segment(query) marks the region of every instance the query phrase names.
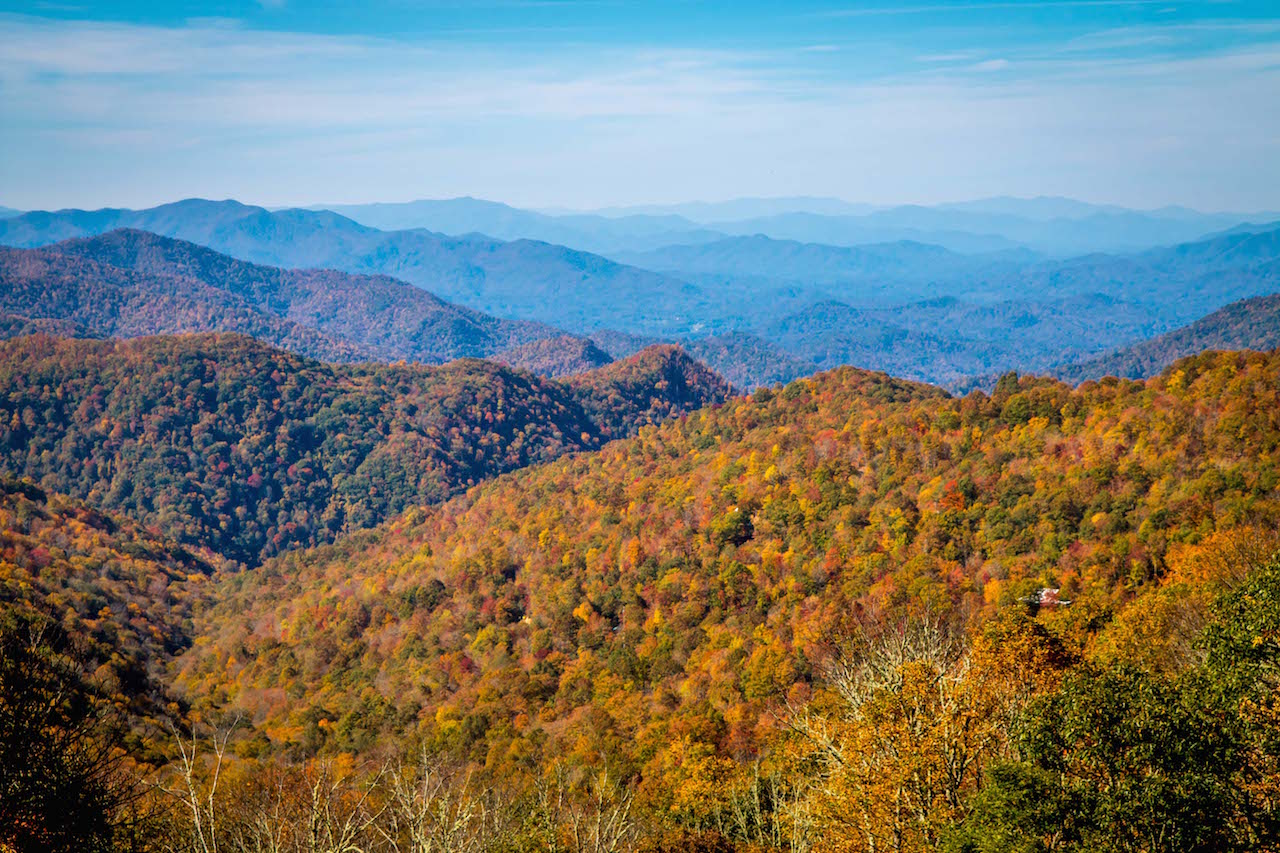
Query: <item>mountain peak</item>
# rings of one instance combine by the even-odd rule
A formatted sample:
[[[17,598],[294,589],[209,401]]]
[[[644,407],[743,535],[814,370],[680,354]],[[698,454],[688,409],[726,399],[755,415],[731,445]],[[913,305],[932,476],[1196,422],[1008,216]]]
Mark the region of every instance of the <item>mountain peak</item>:
[[[690,356],[679,345],[659,344],[647,347],[633,355],[592,371],[571,377],[567,381],[579,391],[589,411],[611,427],[613,436],[625,434],[644,424],[654,424],[681,412],[723,402],[736,392],[721,376]]]
[[[514,367],[525,369],[543,376],[554,377],[570,376],[597,369],[612,362],[611,357],[588,339],[570,335],[562,335],[543,339],[505,350],[494,356],[493,360]]]

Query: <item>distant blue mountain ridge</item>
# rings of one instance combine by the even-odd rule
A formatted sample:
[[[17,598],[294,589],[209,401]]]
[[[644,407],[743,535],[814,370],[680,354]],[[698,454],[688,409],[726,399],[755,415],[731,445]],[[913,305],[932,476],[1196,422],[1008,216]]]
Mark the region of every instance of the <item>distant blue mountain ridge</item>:
[[[128,227],[189,241],[241,260],[283,268],[325,268],[360,274],[381,274],[412,283],[454,304],[498,318],[537,322],[596,340],[611,355],[625,354],[628,340],[680,340],[744,388],[848,362],[959,388],[969,378],[1007,369],[1030,371],[1081,361],[1177,328],[1234,301],[1280,291],[1280,232],[1236,223],[1209,239],[1121,254],[1096,252],[1059,260],[1022,248],[967,253],[913,240],[844,247],[751,234],[614,252],[612,258],[539,240],[501,240],[478,232],[452,236],[422,228],[383,231],[329,210],[269,210],[232,201],[188,200],[145,210],[31,212],[0,221],[0,244],[32,247]],[[664,214],[641,214],[635,228],[652,236],[678,224]],[[477,226],[495,210],[489,203],[469,201],[449,208],[470,211],[467,226]],[[511,230],[537,220],[514,208],[504,208]],[[557,354],[539,351],[539,358],[551,364]]]
[[[962,252],[987,252],[1020,247],[1060,258],[1094,252],[1129,252],[1194,240],[1251,221],[1280,220],[1280,213],[1204,213],[1183,207],[1136,210],[1053,197],[1023,198],[1001,197],[929,206],[919,205],[875,206],[825,198],[798,197],[599,209],[594,211],[531,211],[471,198],[416,201],[398,204],[346,205],[329,208],[373,227],[396,229],[422,227],[448,234],[482,233],[503,239],[532,238],[604,254],[653,250],[664,245],[706,243],[723,237],[762,234],[773,238],[841,246],[908,240],[934,244]]]

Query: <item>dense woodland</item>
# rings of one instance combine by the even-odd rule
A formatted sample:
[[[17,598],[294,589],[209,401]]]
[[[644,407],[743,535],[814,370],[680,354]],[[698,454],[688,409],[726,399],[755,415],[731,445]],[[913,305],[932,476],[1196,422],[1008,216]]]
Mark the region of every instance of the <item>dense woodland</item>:
[[[330,541],[343,532],[373,525],[413,505],[438,501],[496,474],[599,445],[673,413],[726,399],[726,383],[672,348],[654,348],[563,384],[483,361],[462,360],[438,367],[415,365],[329,365],[288,354],[240,336],[151,337],[129,342],[67,340],[40,336],[0,343],[0,449],[6,470],[102,508],[124,512],[188,545],[207,548],[249,566],[290,548]]]
[[[770,342],[752,335],[741,333],[731,333],[689,341],[683,346],[691,356],[709,365],[714,365],[723,376],[737,387],[753,391],[757,386],[770,386],[787,383],[795,379],[812,374],[815,370],[813,363],[800,360]]]
[[[104,711],[40,724],[109,746],[141,788],[62,765],[52,768],[102,799],[111,820],[92,831],[117,849],[226,850],[1143,850],[1280,850],[1280,743],[1275,690],[1280,653],[1280,459],[1280,353],[1211,353],[1182,360],[1148,382],[1109,379],[1079,386],[1017,375],[965,397],[849,367],[679,415],[693,371],[672,351],[656,350],[651,372],[627,362],[607,386],[599,374],[557,387],[585,418],[628,399],[653,422],[631,438],[501,475],[435,506],[420,500],[379,526],[241,569],[223,564],[213,524],[194,532],[121,498],[106,512],[51,493],[63,466],[4,486],[4,642],[26,654],[19,670],[0,669],[5,688],[35,673]],[[11,399],[22,376],[66,376],[61,413],[97,406],[82,422],[126,421],[127,371],[218,369],[213,400],[244,408],[246,375],[277,383],[254,414],[269,426],[269,410],[385,393],[391,377],[424,395],[428,377],[534,378],[468,362],[444,368],[334,368],[263,350],[280,364],[237,377],[230,355],[253,345],[239,338],[100,344],[35,338],[9,346]],[[120,402],[68,393],[113,362],[122,353]],[[75,648],[30,641],[42,623],[90,638]],[[49,432],[32,405],[7,417],[30,437]],[[9,844],[35,850],[38,818],[26,817]],[[154,408],[177,419],[187,397]],[[105,503],[102,487],[78,493],[90,505]],[[72,446],[124,448],[98,436]],[[61,458],[56,443],[26,459]]]
[[[493,360],[515,367],[521,367],[543,376],[558,378],[586,372],[604,366],[615,359],[588,339],[564,335],[535,341],[503,351],[494,356]]]

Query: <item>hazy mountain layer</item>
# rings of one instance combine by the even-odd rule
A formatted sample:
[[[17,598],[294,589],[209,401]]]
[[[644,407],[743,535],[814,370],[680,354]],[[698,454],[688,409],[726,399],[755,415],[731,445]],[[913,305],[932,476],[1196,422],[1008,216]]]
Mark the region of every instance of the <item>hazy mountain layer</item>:
[[[1155,375],[1179,358],[1208,350],[1250,350],[1265,351],[1280,347],[1280,293],[1235,302],[1187,326],[1091,360],[1055,369],[1054,374],[1066,381],[1074,382],[1111,376],[1133,379],[1139,379]]]
[[[129,227],[190,241],[243,260],[280,267],[330,268],[352,273],[385,274],[413,283],[444,299],[499,316],[546,322],[574,331],[589,331],[609,320],[639,329],[669,333],[695,324],[711,302],[698,288],[659,274],[622,265],[596,255],[529,240],[503,242],[484,237],[448,237],[423,230],[382,232],[327,211],[290,210],[272,211],[230,202],[190,200],[141,211],[116,210],[40,212],[0,221],[0,244],[28,247]]]
[[[998,197],[950,204],[882,206],[854,205],[831,199],[745,199],[719,204],[658,206],[604,211],[616,215],[640,213],[651,215],[679,215],[711,229],[734,235],[761,234],[776,238],[844,246],[911,240],[935,244],[963,252],[982,252],[1017,246],[1060,257],[1096,252],[1129,252],[1198,239],[1246,221],[1275,221],[1280,215],[1274,212],[1206,213],[1178,207],[1140,210],[1047,197],[1025,199]]]
[[[207,298],[210,293],[223,300],[238,300],[269,316],[312,329],[348,344],[363,358],[439,362],[461,357],[480,357],[558,334],[557,330],[537,323],[503,320],[448,303],[422,289],[389,277],[352,275],[328,270],[288,270],[246,263],[195,244],[134,230],[119,230],[95,237],[54,244],[48,250],[130,271],[142,278],[175,282],[194,298]],[[183,331],[235,331],[291,348],[213,312],[200,327],[193,325]],[[136,334],[156,334],[180,329],[150,328],[144,323]],[[307,355],[335,360],[320,352],[300,351]]]
[[[637,339],[696,340],[744,333],[767,341],[795,363],[775,371],[773,356],[754,355],[759,371],[716,362],[745,388],[793,375],[800,364],[823,368],[848,362],[954,386],[991,372],[1039,370],[1086,359],[1189,323],[1229,302],[1280,290],[1280,231],[1235,230],[1207,240],[1127,255],[1089,255],[1060,262],[1040,259],[1023,251],[967,256],[934,246],[906,243],[848,248],[752,236],[655,250],[630,257],[671,271],[651,272],[559,246],[524,240],[504,243],[478,237],[450,238],[424,231],[380,232],[327,211],[269,211],[236,204],[191,201],[140,212],[119,211],[38,213],[0,222],[0,241],[30,243],[127,219],[203,240],[233,254],[287,264],[389,272],[478,310],[542,322],[582,333],[608,329]],[[339,333],[340,310],[299,307],[288,318]],[[384,335],[382,315],[372,312],[378,321],[354,340],[361,346],[373,346],[372,335]],[[550,334],[544,331],[507,345],[475,346],[476,354],[495,353]],[[416,332],[412,315],[404,328],[385,327],[403,340]],[[1184,222],[1195,217],[1177,211],[1161,213],[1162,221]],[[616,357],[630,349],[619,336],[605,351]],[[457,331],[462,343],[485,335],[469,327]],[[437,325],[424,339],[445,335]]]
[[[480,234],[503,240],[531,239],[602,254],[641,250],[677,243],[694,243],[724,238],[722,233],[709,230],[679,216],[629,215],[615,218],[589,214],[553,216],[472,198],[457,198],[444,200],[426,200],[396,204],[342,205],[326,208],[365,225],[384,230],[426,229],[452,235]]]

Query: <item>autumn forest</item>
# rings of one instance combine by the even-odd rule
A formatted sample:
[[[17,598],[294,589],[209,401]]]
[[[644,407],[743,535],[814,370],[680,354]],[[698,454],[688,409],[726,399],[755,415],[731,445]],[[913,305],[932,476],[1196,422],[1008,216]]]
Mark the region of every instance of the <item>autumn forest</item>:
[[[0,853],[1280,853],[1280,4],[1272,0],[364,0],[354,3],[277,0],[0,0]]]
[[[113,343],[30,336],[4,344],[0,593],[3,609],[1,824],[13,849],[236,850],[1272,850],[1280,828],[1276,667],[1280,660],[1280,355],[1242,352],[1196,355],[1145,381],[1062,382],[1014,375],[965,396],[849,367],[741,396],[676,350],[659,350],[559,381],[472,360],[436,367],[331,367],[233,336],[186,336]]]

